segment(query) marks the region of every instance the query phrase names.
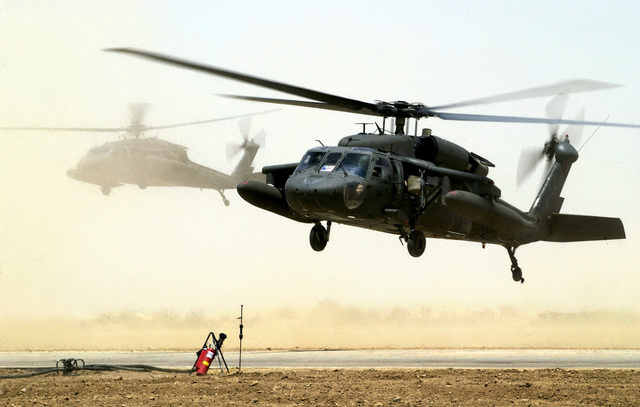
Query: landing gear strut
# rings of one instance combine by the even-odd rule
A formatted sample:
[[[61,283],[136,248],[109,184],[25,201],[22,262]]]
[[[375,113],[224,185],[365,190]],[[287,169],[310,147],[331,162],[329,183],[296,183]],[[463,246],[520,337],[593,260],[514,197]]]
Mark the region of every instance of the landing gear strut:
[[[329,240],[330,230],[331,226],[331,222],[327,222],[327,228],[323,227],[318,221],[310,232],[309,238],[310,244],[313,250],[319,252],[323,250],[326,246]]]
[[[525,280],[522,276],[522,269],[518,266],[518,262],[515,256],[515,252],[518,246],[503,246],[507,249],[511,262],[511,268],[512,276],[513,280],[517,282],[524,283]]]
[[[225,206],[229,206],[230,204],[229,200],[228,200],[224,194],[224,190],[218,190],[219,194],[220,194],[222,199]]]

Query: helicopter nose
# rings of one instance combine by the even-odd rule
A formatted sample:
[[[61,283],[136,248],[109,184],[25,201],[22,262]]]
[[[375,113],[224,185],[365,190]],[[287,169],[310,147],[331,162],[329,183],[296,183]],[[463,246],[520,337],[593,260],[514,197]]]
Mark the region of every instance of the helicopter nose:
[[[90,157],[84,157],[77,163],[77,167],[79,171],[88,171],[94,169],[96,165],[96,160]]]
[[[343,194],[344,201],[346,208],[352,210],[358,208],[363,202],[365,197],[365,193],[366,187],[364,183],[356,181],[344,183]]]
[[[98,172],[106,170],[106,165],[108,162],[104,157],[96,156],[86,156],[80,160],[77,165],[77,170],[85,172]]]
[[[299,213],[307,213],[320,212],[341,214],[340,213],[355,209],[361,205],[364,199],[365,193],[365,185],[360,182],[355,181],[349,182],[343,177],[330,174],[326,175],[316,174],[311,175],[297,176],[290,177],[285,186],[285,194],[287,201],[293,210]]]

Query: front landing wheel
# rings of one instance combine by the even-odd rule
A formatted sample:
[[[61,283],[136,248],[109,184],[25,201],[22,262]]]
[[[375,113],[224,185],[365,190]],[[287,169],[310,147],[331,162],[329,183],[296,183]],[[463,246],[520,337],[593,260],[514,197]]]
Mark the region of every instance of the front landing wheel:
[[[424,253],[426,246],[426,240],[424,235],[422,231],[417,230],[413,230],[409,235],[407,241],[407,245],[409,253],[412,257],[420,257]]]
[[[318,224],[313,227],[310,232],[309,238],[311,246],[313,250],[318,252],[322,251],[326,247],[328,240],[328,232],[323,226]]]

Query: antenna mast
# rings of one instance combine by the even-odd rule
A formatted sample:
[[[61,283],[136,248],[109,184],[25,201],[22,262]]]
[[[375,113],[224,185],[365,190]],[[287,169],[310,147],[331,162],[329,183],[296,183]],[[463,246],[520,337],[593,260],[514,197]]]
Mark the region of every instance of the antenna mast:
[[[242,350],[243,330],[243,305],[241,305],[241,316],[237,319],[240,319],[239,332],[239,339],[240,343],[239,348],[239,365],[238,369],[240,372],[241,368],[241,360]]]

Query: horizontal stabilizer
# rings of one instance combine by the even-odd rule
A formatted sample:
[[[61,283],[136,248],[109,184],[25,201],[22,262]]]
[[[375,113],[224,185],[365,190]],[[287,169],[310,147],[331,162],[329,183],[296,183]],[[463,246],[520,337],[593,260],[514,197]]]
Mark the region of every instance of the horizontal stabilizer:
[[[626,237],[623,224],[620,218],[613,218],[590,216],[562,214],[551,214],[549,218],[551,234],[543,240],[554,242],[567,242],[586,241],[623,239]]]

